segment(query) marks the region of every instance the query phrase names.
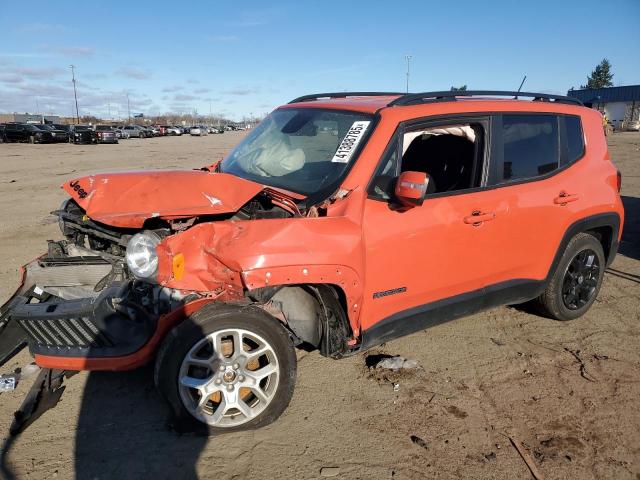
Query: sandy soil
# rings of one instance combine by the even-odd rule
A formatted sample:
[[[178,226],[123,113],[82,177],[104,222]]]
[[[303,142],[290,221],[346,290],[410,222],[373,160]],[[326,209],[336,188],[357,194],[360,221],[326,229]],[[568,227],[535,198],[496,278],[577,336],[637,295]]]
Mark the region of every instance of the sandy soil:
[[[584,318],[567,324],[547,320],[513,308],[501,308],[450,323],[387,344],[368,355],[386,353],[417,359],[423,368],[413,372],[391,375],[368,370],[366,353],[337,362],[315,353],[300,353],[297,389],[290,407],[277,423],[261,430],[209,439],[177,436],[164,428],[165,412],[154,389],[149,368],[126,373],[77,374],[66,382],[67,388],[58,407],[47,412],[15,440],[6,438],[9,424],[31,382],[22,382],[15,392],[0,394],[0,435],[3,439],[5,475],[17,478],[183,478],[320,478],[322,467],[339,467],[337,479],[421,478],[531,478],[530,472],[508,437],[524,445],[539,470],[547,479],[566,478],[640,479],[640,197],[640,133],[610,136],[611,154],[624,176],[623,192],[628,218],[619,256],[607,274],[599,299]],[[63,180],[86,172],[142,168],[189,167],[210,164],[237,142],[240,134],[228,133],[221,136],[128,140],[117,146],[27,145],[0,145],[0,302],[8,298],[17,284],[19,267],[43,251],[47,239],[58,238],[57,226],[48,214],[66,197],[58,187]],[[31,361],[24,351],[2,373]]]

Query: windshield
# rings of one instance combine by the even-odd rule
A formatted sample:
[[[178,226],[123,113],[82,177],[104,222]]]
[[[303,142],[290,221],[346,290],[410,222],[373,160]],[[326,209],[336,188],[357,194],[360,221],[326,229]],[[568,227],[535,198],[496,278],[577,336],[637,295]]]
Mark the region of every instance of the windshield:
[[[284,109],[274,111],[249,133],[241,143],[222,162],[220,170],[260,183],[308,195],[321,191],[339,180],[355,157],[356,151],[370,132],[372,116],[360,113],[318,109]]]

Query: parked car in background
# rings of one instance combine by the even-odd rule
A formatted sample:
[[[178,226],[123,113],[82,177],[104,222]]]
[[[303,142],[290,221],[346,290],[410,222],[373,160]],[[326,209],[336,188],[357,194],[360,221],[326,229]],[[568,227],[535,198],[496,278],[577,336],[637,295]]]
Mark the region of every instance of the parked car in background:
[[[638,120],[634,122],[631,122],[627,128],[630,131],[640,131],[640,120]]]
[[[98,144],[98,135],[91,125],[73,125],[73,132],[72,136],[74,144]]]
[[[147,127],[143,127],[149,132],[150,132],[150,136],[155,137],[161,136],[160,130],[156,127],[152,126],[145,126]]]
[[[44,143],[53,143],[53,137],[52,132],[40,129],[36,126],[32,124],[27,124],[14,122],[10,122],[5,125],[4,136],[5,141],[10,142]]]
[[[166,134],[170,136],[179,136],[183,134],[182,129],[179,127],[174,126],[170,126],[166,128]]]
[[[166,125],[156,125],[152,127],[159,131],[159,136],[164,136],[168,135],[168,129],[171,128],[170,126]]]
[[[118,139],[128,139],[130,138],[130,134],[126,131],[125,131],[123,126],[118,126],[114,127],[114,130]]]
[[[73,125],[63,124],[52,124],[52,126],[59,130],[64,130],[67,134],[67,141],[71,143],[72,141],[73,143]]]
[[[116,133],[112,126],[108,125],[96,125],[95,129],[98,136],[98,143],[108,143],[117,144],[118,142],[117,134]]]
[[[192,126],[190,130],[190,135],[195,136],[206,136],[208,133],[208,127],[204,126]]]
[[[53,139],[51,140],[55,143],[69,143],[69,133],[63,129],[56,128],[55,126],[48,124],[42,125],[36,125],[39,129],[51,132]]]
[[[126,132],[130,137],[135,138],[146,138],[150,135],[145,128],[141,126],[137,125],[127,125],[122,128],[123,132]]]

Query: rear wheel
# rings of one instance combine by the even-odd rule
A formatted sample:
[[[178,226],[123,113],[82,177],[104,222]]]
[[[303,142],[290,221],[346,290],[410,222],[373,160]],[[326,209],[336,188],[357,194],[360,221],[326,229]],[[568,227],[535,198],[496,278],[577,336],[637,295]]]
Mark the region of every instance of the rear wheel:
[[[199,311],[173,330],[166,338],[156,360],[155,377],[156,385],[169,404],[173,415],[172,425],[177,431],[211,434],[262,427],[277,419],[288,406],[294,390],[296,374],[296,356],[288,334],[279,322],[259,308],[217,304],[212,304]]]
[[[580,233],[571,239],[553,276],[542,295],[536,300],[543,314],[557,320],[571,320],[579,317],[588,311],[597,296],[602,284],[606,262],[602,245],[594,236],[586,233]]]

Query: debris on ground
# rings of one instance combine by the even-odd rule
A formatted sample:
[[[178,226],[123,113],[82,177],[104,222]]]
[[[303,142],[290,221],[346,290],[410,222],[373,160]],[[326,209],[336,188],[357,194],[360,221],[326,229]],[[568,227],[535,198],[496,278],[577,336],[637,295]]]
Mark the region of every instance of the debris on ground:
[[[32,363],[22,368],[16,368],[12,373],[0,375],[0,392],[5,392],[15,390],[20,381],[26,380],[31,377],[40,370],[40,367]]]
[[[494,452],[490,452],[489,454],[485,454],[484,456],[486,460],[491,461],[495,460],[496,458],[496,453]]]
[[[415,444],[425,449],[425,450],[428,449],[428,445],[426,441],[423,439],[415,435],[410,435],[410,440]]]
[[[340,472],[340,471],[339,467],[322,467],[320,470],[320,475],[323,477],[332,477],[337,476]]]
[[[11,374],[9,375],[4,375],[0,376],[0,392],[5,392],[15,390],[17,383],[16,374]]]
[[[411,359],[406,359],[400,356],[393,356],[395,357],[384,358],[378,362],[375,366],[375,368],[380,369],[396,370],[405,369],[413,369],[418,368],[419,364],[418,364],[417,360]]]
[[[597,382],[587,371],[586,365],[580,355],[581,350],[572,350],[564,346],[565,351],[574,357],[580,366],[579,370],[581,377],[590,382]]]
[[[544,480],[543,475],[539,472],[535,463],[531,456],[523,446],[517,440],[510,436],[504,435],[509,439],[511,443],[519,454],[529,469],[533,477],[537,480]]]

